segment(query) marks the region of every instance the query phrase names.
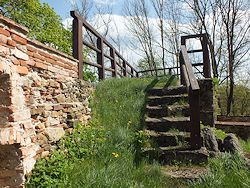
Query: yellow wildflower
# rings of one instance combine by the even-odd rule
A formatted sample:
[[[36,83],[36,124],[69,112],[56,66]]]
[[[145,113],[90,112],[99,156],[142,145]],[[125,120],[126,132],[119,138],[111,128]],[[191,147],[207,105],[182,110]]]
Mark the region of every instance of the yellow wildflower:
[[[114,152],[112,152],[112,156],[115,158],[118,158],[119,156],[119,154]]]

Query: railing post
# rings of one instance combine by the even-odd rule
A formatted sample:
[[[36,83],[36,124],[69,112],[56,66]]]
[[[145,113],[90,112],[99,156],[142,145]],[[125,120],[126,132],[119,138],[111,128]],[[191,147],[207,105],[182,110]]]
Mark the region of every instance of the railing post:
[[[111,66],[113,70],[114,68],[114,72],[112,72],[112,77],[115,77],[116,79],[117,75],[117,69],[115,57],[115,49],[114,48],[110,48],[110,56],[114,59],[112,60],[111,61]]]
[[[126,62],[127,61],[123,60],[123,73],[124,77],[127,77],[127,73]]]
[[[203,69],[204,77],[207,78],[211,78],[211,70],[210,61],[208,47],[208,41],[207,36],[203,36],[202,41],[203,57]]]
[[[132,67],[131,70],[131,77],[134,77],[134,71]]]
[[[136,72],[136,77],[139,78],[139,72]]]
[[[83,24],[81,16],[75,11],[71,11],[70,13],[73,18],[73,34],[72,38],[73,46],[73,57],[77,59],[78,59],[79,63],[78,64],[78,77],[79,79],[83,79],[83,37],[83,33],[82,28]]]
[[[179,55],[180,65],[180,80],[182,85],[185,85],[185,81],[184,74],[183,66],[182,66],[184,63],[183,56],[182,58],[182,54],[180,51]]]
[[[199,90],[192,91],[190,87],[189,92],[189,96],[190,114],[190,120],[191,126],[190,124],[191,133],[190,144],[192,149],[200,149],[201,147],[201,142],[200,125],[200,99]]]
[[[104,62],[104,58],[103,43],[103,39],[99,37],[98,36],[97,43],[97,48],[102,51],[99,53],[98,51],[97,56],[97,62],[100,66],[101,64],[101,68],[98,68],[99,79],[102,80],[106,79],[105,78],[105,71]]]

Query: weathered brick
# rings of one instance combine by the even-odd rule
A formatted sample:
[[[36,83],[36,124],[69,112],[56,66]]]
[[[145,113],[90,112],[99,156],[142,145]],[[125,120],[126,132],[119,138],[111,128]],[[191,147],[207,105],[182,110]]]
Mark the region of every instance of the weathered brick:
[[[25,60],[29,60],[29,56],[27,54],[16,48],[15,49],[11,49],[11,54],[18,58],[19,59]]]
[[[16,66],[16,70],[19,74],[23,75],[27,75],[28,73],[28,68],[24,66]]]
[[[27,55],[31,57],[33,57],[34,53],[29,51],[27,51]]]
[[[0,43],[5,44],[7,44],[8,39],[9,38],[4,35],[0,34]]]
[[[8,37],[10,36],[10,32],[2,28],[0,28],[0,34],[2,34]]]
[[[50,58],[46,58],[46,61],[49,63],[54,64],[56,61]]]
[[[38,53],[43,56],[47,58],[51,58],[51,55],[48,53],[42,52],[44,51],[39,50]]]
[[[23,66],[27,66],[27,61],[20,60],[20,65]]]
[[[16,42],[12,40],[8,39],[7,42],[8,45],[11,46],[16,47]]]
[[[28,51],[36,53],[34,52],[37,52],[37,49],[32,46],[28,45],[27,46]]]
[[[45,58],[37,53],[34,53],[33,56],[34,57],[39,59],[43,61],[45,61]]]
[[[36,62],[32,60],[28,60],[30,61],[27,61],[27,64],[31,66],[34,66]]]
[[[5,47],[0,45],[0,56],[6,57],[6,56],[10,54],[10,52],[9,48]]]
[[[48,66],[46,64],[42,63],[36,62],[34,66],[41,69],[47,70]]]
[[[14,65],[20,65],[20,61],[16,59],[13,59],[12,61]]]
[[[24,38],[15,34],[13,34],[11,35],[13,40],[21,44],[26,45],[27,44],[27,40]]]

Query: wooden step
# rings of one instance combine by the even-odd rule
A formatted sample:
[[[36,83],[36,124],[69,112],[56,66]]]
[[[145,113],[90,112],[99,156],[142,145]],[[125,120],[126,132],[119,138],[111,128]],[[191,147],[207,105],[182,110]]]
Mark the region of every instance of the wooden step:
[[[169,116],[183,116],[187,117],[191,115],[190,114],[189,105],[188,104],[178,105],[180,104],[177,104],[173,105],[169,105],[167,106],[163,105],[151,106],[147,105],[146,107],[146,111],[148,116],[153,118],[157,118]]]
[[[143,153],[145,155],[144,156],[153,161],[153,160],[157,160],[163,165],[169,164],[184,163],[188,163],[196,164],[207,163],[209,155],[207,150],[204,148],[202,148],[198,150],[191,150],[190,148],[174,147],[171,148],[167,147],[162,147],[158,148],[146,148]]]
[[[163,105],[171,105],[175,103],[180,103],[180,104],[184,103],[184,104],[188,102],[188,95],[186,94],[182,94],[178,95],[172,95],[156,96],[148,96],[148,100],[147,101],[148,105],[152,106]]]
[[[182,144],[183,145],[189,143],[190,139],[190,133],[184,132],[158,132],[150,130],[145,130],[145,134],[150,137],[151,140],[160,147],[177,146]]]
[[[176,129],[180,131],[189,132],[190,132],[190,118],[188,117],[169,117],[157,118],[153,118],[147,117],[145,120],[146,125],[148,130],[154,130],[158,132],[164,132],[168,131],[172,129]]]
[[[148,95],[153,95],[151,96],[156,95],[158,96],[171,95],[183,94],[187,93],[187,90],[185,86],[172,86],[164,88],[160,87],[156,88],[151,88],[147,91]]]

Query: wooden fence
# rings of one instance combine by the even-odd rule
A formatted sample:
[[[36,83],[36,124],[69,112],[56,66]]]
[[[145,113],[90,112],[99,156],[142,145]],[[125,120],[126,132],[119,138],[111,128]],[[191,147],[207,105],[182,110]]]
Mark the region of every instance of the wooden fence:
[[[71,11],[71,16],[74,18],[73,23],[73,56],[79,60],[79,78],[83,80],[83,65],[85,64],[98,68],[98,73],[99,79],[102,80],[106,78],[106,72],[111,72],[113,77],[139,77],[141,74],[156,71],[152,70],[138,71],[126,61],[116,49],[75,11]],[[197,35],[189,35],[181,37],[181,46],[179,55],[180,63],[180,67],[173,67],[162,69],[156,69],[159,71],[163,71],[168,70],[168,74],[172,74],[174,70],[178,70],[174,72],[176,72],[178,76],[180,75],[181,84],[186,85],[189,98],[190,111],[191,133],[191,139],[190,144],[193,149],[199,149],[201,146],[200,123],[200,88],[197,79],[192,67],[203,66],[203,70],[199,72],[206,78],[211,78],[211,68],[209,56],[208,45],[208,39],[206,34],[199,34]],[[200,38],[202,48],[195,50],[187,50],[186,41],[193,38]],[[202,52],[203,56],[203,62],[201,63],[192,64],[189,58],[188,53],[195,53],[198,52]],[[96,61],[94,62],[89,61],[83,58],[84,54],[84,47],[90,49],[96,53]],[[97,39],[90,42],[84,39],[83,35],[87,33],[89,32]],[[111,62],[109,66],[104,65],[106,60]],[[105,52],[108,51],[108,54]]]
[[[111,72],[113,77],[138,77],[138,73],[134,67],[130,65],[114,47],[101,35],[89,24],[75,11],[71,11],[71,15],[74,19],[73,20],[73,57],[79,60],[79,78],[82,79],[83,77],[83,65],[86,64],[98,68],[98,73],[99,79],[102,80],[106,78],[106,72]],[[92,50],[96,53],[96,62],[92,62],[87,60],[87,58],[83,58],[84,46]],[[89,32],[93,35],[95,39],[91,43],[84,39],[84,31],[85,33]],[[109,61],[111,62],[109,66],[105,65],[105,61]],[[108,50],[104,50],[105,46]],[[108,51],[108,53],[105,52]]]

